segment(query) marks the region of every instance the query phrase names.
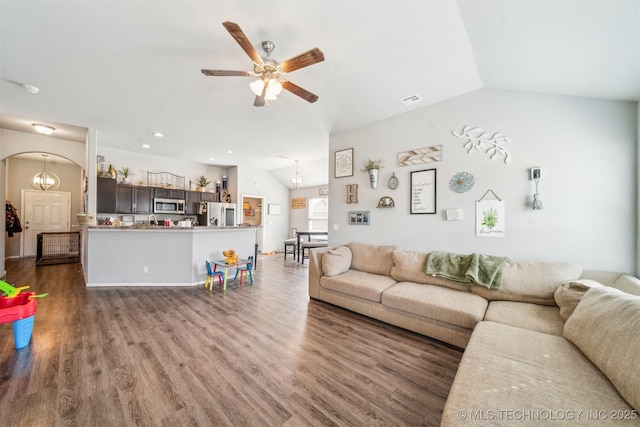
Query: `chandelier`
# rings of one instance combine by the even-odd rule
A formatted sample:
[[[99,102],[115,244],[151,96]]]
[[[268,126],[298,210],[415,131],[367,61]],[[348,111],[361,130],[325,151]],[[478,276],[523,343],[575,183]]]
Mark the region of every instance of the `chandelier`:
[[[302,176],[299,172],[298,166],[299,161],[297,159],[296,162],[296,170],[294,175],[292,175],[291,180],[292,186],[293,184],[295,188],[301,187],[299,186],[302,185],[303,181],[303,177]]]
[[[53,172],[47,169],[46,164],[46,159],[49,155],[43,154],[43,170],[32,175],[30,182],[31,186],[37,189],[45,191],[57,188],[60,184],[60,180],[58,176]]]

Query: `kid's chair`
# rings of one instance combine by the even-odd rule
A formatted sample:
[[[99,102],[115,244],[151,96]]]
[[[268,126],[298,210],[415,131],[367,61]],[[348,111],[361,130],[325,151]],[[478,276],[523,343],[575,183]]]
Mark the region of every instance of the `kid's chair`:
[[[240,282],[242,285],[243,277],[247,272],[249,274],[250,284],[253,285],[253,277],[252,272],[254,259],[253,255],[248,257],[248,262],[245,264],[237,267],[236,272],[236,273],[233,280],[235,281],[237,278],[239,274],[240,276]]]
[[[207,277],[204,285],[206,289],[207,288],[211,291],[213,287],[214,282],[214,278],[217,276],[220,285],[223,286],[224,274],[222,271],[213,271],[212,267],[209,261],[205,261],[206,263],[207,273]]]

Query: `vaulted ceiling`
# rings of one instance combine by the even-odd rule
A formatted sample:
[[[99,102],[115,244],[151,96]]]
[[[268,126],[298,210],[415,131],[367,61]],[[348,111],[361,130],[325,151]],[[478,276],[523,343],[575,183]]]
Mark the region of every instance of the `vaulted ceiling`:
[[[326,183],[329,136],[483,88],[635,101],[640,99],[640,0],[473,0],[361,1],[357,0],[279,1],[42,1],[0,0],[0,127],[25,131],[33,121],[50,123],[64,131],[67,124],[70,139],[79,128],[97,129],[101,146],[208,164],[227,165],[239,164],[271,171],[286,182],[298,159],[303,168],[317,169]],[[319,96],[313,105],[286,91],[267,108],[255,108],[249,77],[206,77],[199,71],[204,68],[252,71],[251,61],[221,24],[227,20],[238,23],[257,50],[265,39],[277,44],[272,56],[281,61],[318,46],[324,53],[325,61],[290,73],[288,79]],[[401,99],[417,94],[423,101],[405,107]],[[38,96],[27,93],[21,84],[30,84],[41,88]],[[163,132],[164,139],[154,138],[152,132]],[[323,184],[307,180],[306,185]]]

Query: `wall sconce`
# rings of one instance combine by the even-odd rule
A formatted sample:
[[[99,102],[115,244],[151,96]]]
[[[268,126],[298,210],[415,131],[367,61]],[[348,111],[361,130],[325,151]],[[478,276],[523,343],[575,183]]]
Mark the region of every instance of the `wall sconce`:
[[[530,168],[530,174],[531,180],[535,181],[535,192],[533,196],[533,201],[532,205],[534,210],[539,210],[543,209],[543,205],[541,199],[540,201],[540,196],[538,188],[539,186],[539,182],[541,178],[541,168]]]

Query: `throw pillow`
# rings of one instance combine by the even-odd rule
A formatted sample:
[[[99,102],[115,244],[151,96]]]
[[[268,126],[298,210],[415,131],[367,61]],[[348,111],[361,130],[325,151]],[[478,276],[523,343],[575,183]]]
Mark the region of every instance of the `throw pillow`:
[[[637,358],[640,353],[640,335],[637,330],[640,323],[640,297],[628,294],[608,286],[592,287],[587,291],[574,311],[565,324],[563,333],[565,337],[579,348],[586,357],[604,373],[625,400],[636,409],[640,409],[640,387],[638,387],[638,378],[640,378],[640,365]]]
[[[604,286],[596,281],[585,279],[566,282],[557,288],[554,294],[555,301],[559,308],[559,313],[562,319],[566,322],[586,292],[593,287],[600,286]]]
[[[352,260],[352,254],[350,249],[346,246],[342,246],[326,251],[322,257],[322,268],[324,276],[334,276],[346,272],[350,268]]]

